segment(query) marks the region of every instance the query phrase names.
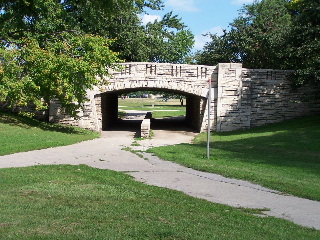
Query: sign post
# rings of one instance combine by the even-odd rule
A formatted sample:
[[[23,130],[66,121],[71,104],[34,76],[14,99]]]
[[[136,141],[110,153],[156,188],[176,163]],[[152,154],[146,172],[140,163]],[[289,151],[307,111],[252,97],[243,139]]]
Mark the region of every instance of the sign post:
[[[208,101],[207,99],[208,103],[208,119],[207,136],[207,158],[210,159],[210,136],[211,130],[210,132],[211,124],[210,120],[211,104],[211,82],[212,80],[210,76],[209,81]]]

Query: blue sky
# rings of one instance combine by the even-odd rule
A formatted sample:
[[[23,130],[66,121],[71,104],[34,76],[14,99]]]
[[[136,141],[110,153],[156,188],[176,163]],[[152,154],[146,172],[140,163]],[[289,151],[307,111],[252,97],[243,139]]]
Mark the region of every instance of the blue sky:
[[[149,16],[145,16],[142,21],[154,21],[154,19],[159,18],[168,12],[173,11],[173,13],[178,15],[187,26],[188,26],[195,36],[195,43],[194,50],[201,50],[204,44],[208,39],[202,36],[202,34],[210,32],[213,33],[221,33],[223,29],[227,29],[229,23],[233,21],[238,15],[238,11],[242,6],[244,4],[249,4],[254,2],[254,0],[164,0],[165,7],[164,11],[155,11],[151,12]]]

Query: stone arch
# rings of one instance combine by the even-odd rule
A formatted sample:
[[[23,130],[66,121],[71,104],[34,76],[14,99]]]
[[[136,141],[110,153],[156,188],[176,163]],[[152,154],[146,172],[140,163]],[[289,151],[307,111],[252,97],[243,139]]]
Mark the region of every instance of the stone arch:
[[[208,81],[216,67],[214,66],[195,65],[162,63],[134,62],[121,64],[123,69],[117,71],[113,70],[109,71],[111,76],[102,79],[108,83],[96,88],[89,93],[91,99],[95,98],[99,102],[97,111],[102,114],[99,116],[100,122],[98,129],[106,129],[112,124],[117,121],[118,111],[118,95],[123,93],[135,91],[157,91],[170,92],[185,95],[187,99],[186,110],[186,121],[191,128],[199,132],[203,130],[204,126],[203,118],[205,114],[205,109],[208,92]]]
[[[101,112],[101,130],[107,130],[113,125],[117,123],[118,117],[118,96],[127,93],[135,91],[158,91],[169,92],[184,95],[186,98],[186,110],[185,121],[186,125],[195,131],[200,132],[203,121],[206,103],[206,98],[193,94],[186,92],[171,89],[167,89],[151,87],[141,87],[137,88],[129,88],[110,91],[105,92],[100,94],[101,102],[100,108],[99,112]]]
[[[79,111],[80,119],[74,119],[64,114],[60,107],[59,103],[53,102],[50,106],[50,118],[54,122],[58,122],[78,126],[84,128],[100,131],[113,122],[116,121],[118,109],[118,101],[117,97],[119,93],[129,91],[147,90],[168,91],[182,94],[187,97],[186,118],[188,123],[197,131],[203,131],[207,126],[206,118],[215,114],[205,110],[209,90],[208,81],[216,70],[216,66],[195,65],[181,64],[159,63],[133,62],[131,63],[122,63],[122,69],[117,71],[111,68],[109,77],[105,77],[100,81],[106,83],[99,86],[94,86],[93,89],[87,90],[87,96],[88,102],[86,102],[83,109]],[[114,106],[105,108],[106,105]]]

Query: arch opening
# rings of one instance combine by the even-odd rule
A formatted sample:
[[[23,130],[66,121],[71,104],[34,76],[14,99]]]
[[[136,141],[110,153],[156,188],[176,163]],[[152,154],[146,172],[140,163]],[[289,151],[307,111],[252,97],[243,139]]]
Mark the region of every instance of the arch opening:
[[[148,111],[152,113],[151,124],[151,130],[182,130],[187,131],[200,132],[204,111],[206,99],[192,94],[174,90],[167,89],[147,88],[136,88],[134,89],[129,89],[117,90],[100,94],[101,98],[102,128],[103,131],[114,130],[126,130],[138,132],[142,121]]]

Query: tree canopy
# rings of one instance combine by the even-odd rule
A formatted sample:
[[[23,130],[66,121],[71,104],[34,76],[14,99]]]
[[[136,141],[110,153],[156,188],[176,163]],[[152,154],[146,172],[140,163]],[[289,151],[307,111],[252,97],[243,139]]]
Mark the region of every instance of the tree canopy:
[[[230,24],[230,31],[225,30],[223,35],[210,34],[212,40],[206,44],[203,50],[198,52],[196,56],[197,63],[204,64],[214,65],[220,62],[241,62],[245,67],[254,68],[295,69],[296,71],[294,80],[296,85],[309,84],[320,86],[320,44],[319,39],[320,35],[320,5],[318,0],[256,0],[254,3],[243,6],[238,17]]]
[[[206,44],[203,51],[198,53],[197,58],[199,62],[208,61],[205,63],[214,65],[220,62],[226,61],[231,62],[242,62],[246,67],[253,68],[280,68],[284,66],[286,61],[285,58],[284,47],[286,39],[290,32],[292,22],[291,17],[286,7],[287,0],[264,0],[262,1],[256,1],[252,4],[243,6],[238,17],[230,25],[230,31],[225,30],[223,35],[219,36],[211,34],[212,41]]]
[[[163,8],[163,0],[62,0],[2,0],[0,4],[0,102],[6,101],[10,104],[25,105],[30,102],[34,103],[40,108],[47,108],[50,100],[54,98],[58,98],[68,113],[76,116],[77,110],[85,101],[86,90],[99,83],[96,77],[108,74],[108,69],[118,67],[117,63],[123,61],[184,62],[193,44],[193,35],[176,15],[169,13],[164,16],[162,20],[142,25],[139,16],[147,8],[158,10]]]
[[[290,12],[293,17],[294,23],[288,42],[288,46],[290,47],[290,58],[292,62],[292,68],[296,70],[294,81],[296,85],[310,84],[316,87],[320,88],[320,54],[319,56],[320,48],[320,5],[318,0],[295,0],[289,2],[288,7]],[[320,97],[320,93],[318,91],[318,97]]]

